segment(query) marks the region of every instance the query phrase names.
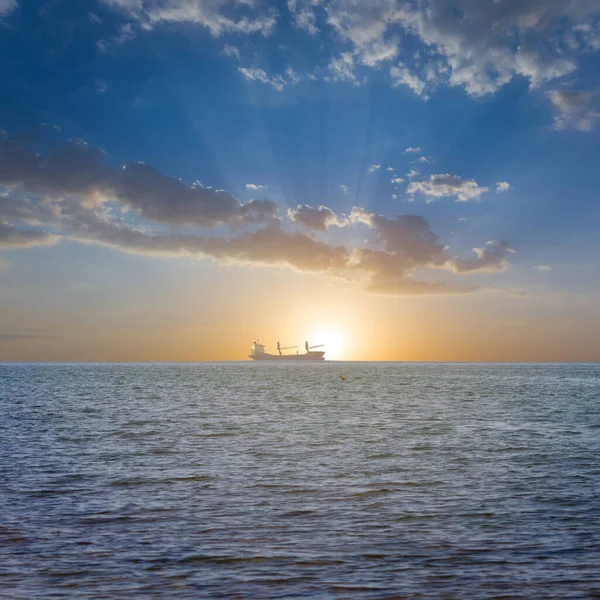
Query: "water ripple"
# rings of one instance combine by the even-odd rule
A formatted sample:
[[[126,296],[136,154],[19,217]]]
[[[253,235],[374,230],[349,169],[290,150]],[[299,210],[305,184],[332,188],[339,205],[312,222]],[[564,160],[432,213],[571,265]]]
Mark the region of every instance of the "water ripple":
[[[21,599],[66,597],[382,599],[397,598],[600,598],[600,507],[599,490],[600,365],[496,365],[370,364],[270,365],[236,364],[104,365],[0,365],[0,597]]]

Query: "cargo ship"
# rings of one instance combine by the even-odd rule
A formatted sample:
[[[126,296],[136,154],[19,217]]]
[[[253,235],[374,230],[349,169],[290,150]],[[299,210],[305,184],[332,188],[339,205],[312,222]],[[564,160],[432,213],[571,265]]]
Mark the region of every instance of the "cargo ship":
[[[265,351],[265,345],[260,344],[258,340],[253,342],[252,348],[248,358],[253,360],[264,361],[324,361],[325,352],[314,349],[323,347],[323,344],[314,346],[309,346],[309,342],[305,342],[305,354],[298,354],[297,346],[281,347],[279,342],[277,342],[277,354],[270,354]],[[296,349],[296,354],[292,353],[284,354],[284,352],[292,349]]]

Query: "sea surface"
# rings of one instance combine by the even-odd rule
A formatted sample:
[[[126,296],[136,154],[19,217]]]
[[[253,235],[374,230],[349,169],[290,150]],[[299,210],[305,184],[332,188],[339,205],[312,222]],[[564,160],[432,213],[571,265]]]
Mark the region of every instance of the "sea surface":
[[[600,598],[600,365],[419,364],[385,363],[260,364],[247,363],[160,364],[0,364],[0,598],[317,598],[321,599],[448,598]]]

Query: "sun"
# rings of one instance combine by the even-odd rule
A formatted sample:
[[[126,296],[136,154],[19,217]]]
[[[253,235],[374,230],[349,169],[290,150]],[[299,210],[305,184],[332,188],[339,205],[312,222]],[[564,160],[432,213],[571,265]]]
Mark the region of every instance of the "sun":
[[[321,344],[324,346],[318,350],[326,351],[325,358],[329,360],[344,360],[346,344],[345,336],[342,330],[335,329],[330,327],[315,328],[308,343],[312,346]]]

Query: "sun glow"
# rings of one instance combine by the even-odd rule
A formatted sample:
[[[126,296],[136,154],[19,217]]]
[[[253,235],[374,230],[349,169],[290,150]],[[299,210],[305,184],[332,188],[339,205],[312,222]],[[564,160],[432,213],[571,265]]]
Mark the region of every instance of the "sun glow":
[[[309,342],[312,345],[318,345],[323,344],[323,347],[317,349],[326,352],[325,358],[329,360],[343,360],[345,357],[346,340],[343,331],[337,329],[324,327],[315,329]]]

